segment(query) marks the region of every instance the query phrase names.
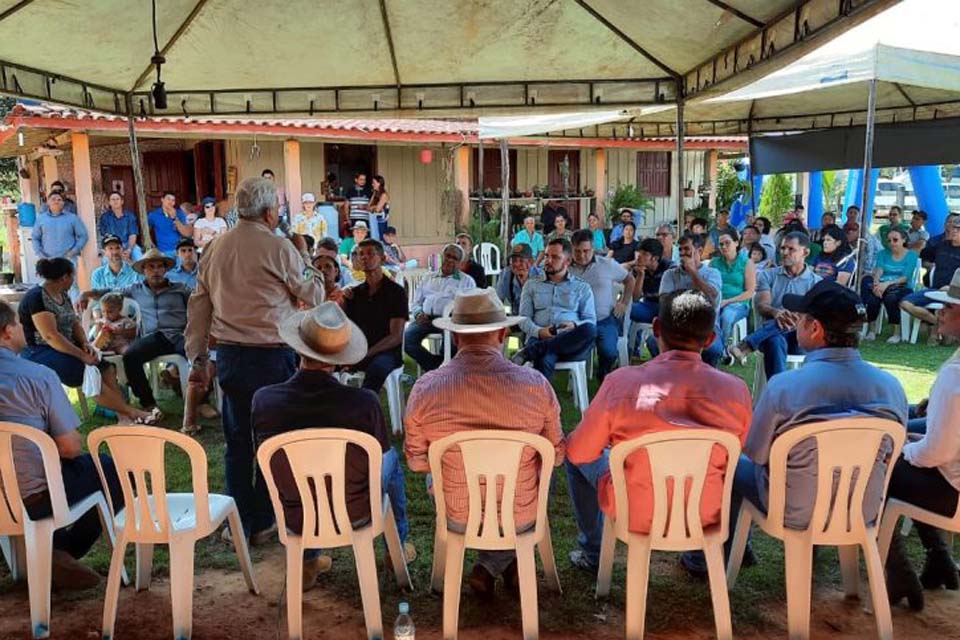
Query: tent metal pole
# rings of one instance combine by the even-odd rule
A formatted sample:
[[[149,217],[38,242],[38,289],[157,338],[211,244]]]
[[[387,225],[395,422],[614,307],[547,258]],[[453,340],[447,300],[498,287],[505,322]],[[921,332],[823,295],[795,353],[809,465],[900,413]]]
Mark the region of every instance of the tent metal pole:
[[[509,239],[510,215],[509,210],[510,188],[509,190],[510,176],[510,169],[508,143],[506,138],[502,138],[500,142],[502,191],[501,200],[501,234],[503,245],[503,255],[507,256],[507,250]]]
[[[482,225],[486,222],[484,218],[485,213],[484,192],[484,148],[483,139],[479,137],[478,158],[478,183],[477,188],[479,196],[479,214],[481,226],[481,237],[482,235]],[[478,242],[482,242],[482,237],[474,240]]]
[[[140,236],[145,249],[149,250],[153,245],[149,230],[147,215],[147,208],[144,183],[142,171],[142,157],[139,150],[134,121],[135,119],[132,94],[128,93],[125,97],[125,101],[130,149],[138,208],[137,214],[140,225]]]
[[[865,247],[865,240],[869,232],[867,228],[867,208],[869,200],[872,196],[870,191],[874,140],[877,80],[874,78],[869,81],[869,90],[865,132],[862,199],[861,203],[859,235],[857,253],[857,272],[854,281],[855,291],[859,291],[860,285],[864,276],[864,262],[863,258]]]
[[[677,194],[677,232],[678,236],[683,234],[684,224],[685,201],[684,192],[685,187],[684,156],[684,138],[685,134],[684,125],[684,100],[678,97],[676,108],[676,130],[677,138],[676,142],[678,193]]]

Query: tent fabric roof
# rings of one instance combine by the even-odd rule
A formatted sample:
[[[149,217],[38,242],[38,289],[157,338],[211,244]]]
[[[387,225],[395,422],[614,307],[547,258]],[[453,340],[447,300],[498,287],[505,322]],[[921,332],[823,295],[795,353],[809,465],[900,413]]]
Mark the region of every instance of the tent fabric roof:
[[[641,5],[614,0],[416,0],[289,0],[265,3],[258,0],[165,0],[157,3],[157,46],[166,59],[161,73],[170,102],[166,114],[214,115],[327,113],[386,114],[514,113],[520,111],[627,106],[670,102],[681,92],[687,95],[743,83],[784,63],[899,0],[645,0]],[[157,76],[150,62],[154,49],[150,1],[49,2],[0,0],[0,89],[5,93],[121,113],[127,93],[135,93],[134,110],[159,114],[148,93]],[[50,25],[69,25],[56,31],[55,44],[50,39]]]

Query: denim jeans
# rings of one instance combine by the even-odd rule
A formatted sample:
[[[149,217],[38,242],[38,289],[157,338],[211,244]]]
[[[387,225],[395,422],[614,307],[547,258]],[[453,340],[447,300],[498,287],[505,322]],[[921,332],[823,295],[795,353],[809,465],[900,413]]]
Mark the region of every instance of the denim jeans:
[[[43,365],[55,371],[62,385],[74,388],[82,385],[85,367],[84,362],[75,357],[58,351],[47,345],[28,345],[22,350],[20,357],[35,363]]]
[[[723,346],[731,344],[734,327],[741,320],[747,318],[750,311],[750,305],[746,302],[738,302],[728,304],[722,308],[719,314],[720,336],[722,336],[722,342]]]
[[[659,310],[659,301],[651,301],[644,299],[632,303],[630,313],[632,322],[643,323],[652,323],[653,318],[657,317]]]
[[[715,326],[716,338],[708,347],[702,350],[701,355],[703,362],[713,367],[717,367],[724,353],[725,347],[724,341],[720,338],[720,330],[719,326]],[[647,339],[647,347],[652,357],[658,356],[660,352],[658,344],[655,338],[652,336]]]
[[[622,321],[611,314],[606,318],[597,322],[596,327],[596,343],[599,364],[598,377],[601,382],[612,369],[614,363],[618,357],[618,339],[622,330]],[[626,366],[630,363],[621,363],[621,366]]]
[[[274,521],[274,515],[263,476],[255,461],[254,437],[251,419],[251,406],[254,393],[262,387],[286,381],[296,372],[298,356],[289,348],[268,348],[227,344],[220,344],[218,348],[217,373],[224,397],[222,419],[226,446],[225,457],[226,492],[235,499],[246,534],[250,535],[270,527]]]
[[[901,303],[909,303],[915,306],[925,308],[929,305],[934,303],[935,301],[927,297],[926,294],[937,290],[929,288],[924,288],[919,291],[910,293],[901,300]]]
[[[605,449],[601,456],[595,461],[578,465],[565,460],[564,464],[576,523],[578,528],[578,544],[589,562],[596,565],[599,561],[604,523],[604,516],[599,504],[598,489],[599,481],[609,470],[609,449]]]
[[[548,339],[528,338],[524,349],[535,368],[539,371],[550,381],[553,377],[557,363],[561,361],[574,361],[586,359],[587,353],[593,345],[597,334],[596,325],[589,323],[583,323],[570,330]]]
[[[429,371],[439,368],[443,362],[443,355],[437,355],[432,353],[422,345],[423,340],[430,334],[442,334],[441,330],[433,326],[432,321],[422,325],[415,321],[408,325],[404,333],[404,352],[409,356],[420,366],[423,371]]]
[[[911,433],[925,435],[927,430],[927,424],[926,417],[919,417],[917,414],[917,405],[910,405],[909,410],[907,428],[907,434]]]
[[[786,370],[787,354],[795,355],[804,353],[797,343],[796,331],[794,329],[786,330],[781,329],[774,320],[769,320],[764,323],[754,332],[745,338],[744,342],[752,349],[762,353],[764,360],[765,372],[768,379]]]
[[[386,379],[392,371],[402,366],[403,362],[401,357],[394,350],[385,352],[381,352],[368,359],[365,359],[356,365],[357,369],[365,372],[364,380],[362,386],[363,388],[371,390],[379,394]]]

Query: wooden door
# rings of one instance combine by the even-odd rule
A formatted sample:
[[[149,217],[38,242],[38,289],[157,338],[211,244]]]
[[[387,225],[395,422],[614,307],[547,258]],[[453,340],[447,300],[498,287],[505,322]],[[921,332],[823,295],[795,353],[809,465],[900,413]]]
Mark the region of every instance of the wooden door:
[[[162,196],[164,191],[171,191],[176,194],[178,203],[187,201],[195,202],[195,191],[193,179],[193,153],[189,151],[159,151],[144,153],[144,164],[143,168],[147,209],[151,210],[160,206]]]
[[[138,214],[138,203],[132,167],[128,166],[122,166],[102,165],[101,170],[101,183],[104,194],[104,202],[106,206],[108,194],[112,191],[120,191],[124,201],[124,208]]]
[[[367,186],[371,185],[371,176],[377,172],[377,153],[375,145],[328,144],[324,144],[324,156],[326,173],[333,173],[337,176],[340,186],[345,190],[354,185],[354,176],[358,171],[367,174]],[[384,176],[388,186],[388,192],[391,188],[391,176]]]
[[[564,200],[565,197],[572,197],[580,192],[580,166],[580,150],[548,150],[548,185],[551,197],[555,198],[567,212],[568,216],[571,220],[573,229],[577,229],[583,226],[580,219],[579,200],[574,199]]]
[[[500,149],[496,146],[484,145],[484,157],[482,183],[478,188],[482,190],[495,190],[502,188],[502,178],[501,174],[502,166]],[[511,191],[517,191],[517,173],[518,169],[516,149],[508,149],[508,159],[510,166],[509,187]],[[474,182],[475,186],[480,183],[479,170],[479,153],[478,148],[472,148],[472,166],[478,168]]]
[[[225,146],[224,142],[219,140],[198,142],[194,147],[193,154],[195,189],[198,200],[208,196],[214,197],[218,202],[224,199],[226,195]]]

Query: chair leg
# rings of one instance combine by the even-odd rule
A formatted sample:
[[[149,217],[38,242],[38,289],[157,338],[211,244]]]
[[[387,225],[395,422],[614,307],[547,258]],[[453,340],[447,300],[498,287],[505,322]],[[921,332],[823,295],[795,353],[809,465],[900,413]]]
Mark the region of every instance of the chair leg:
[[[122,532],[118,537],[113,549],[105,594],[101,637],[105,640],[111,640],[113,636],[117,610],[121,575],[124,571],[124,557],[127,544]]]
[[[383,638],[383,626],[379,594],[378,577],[372,535],[368,526],[366,529],[354,534],[353,547],[368,639],[373,640]]]
[[[460,595],[462,579],[464,555],[464,535],[447,531],[443,597],[443,640],[456,640],[458,631]]]
[[[627,545],[628,551],[626,586],[626,632],[625,636],[627,640],[641,640],[644,636],[646,602],[649,577],[650,545],[648,536],[630,534]]]
[[[544,535],[537,547],[543,567],[547,587],[556,593],[561,594],[562,590],[554,554],[549,522],[547,518],[544,525]]]
[[[812,583],[812,546],[807,536],[787,530],[784,537],[788,622],[788,637],[792,640],[808,640],[810,633],[810,610]]]
[[[259,594],[260,592],[255,576],[252,561],[249,552],[247,540],[243,532],[242,525],[237,507],[234,504],[227,516],[234,548],[249,591],[254,594]]]
[[[384,507],[383,530],[386,543],[390,556],[397,585],[401,588],[412,589],[412,584],[403,547],[400,540],[395,518],[389,498],[384,495]]]
[[[195,538],[184,536],[172,536],[169,541],[170,563],[170,583],[174,637],[188,639],[192,637],[192,614],[194,578]]]
[[[27,558],[27,580],[30,606],[32,634],[34,638],[47,638],[50,634],[51,587],[53,540],[54,527],[52,518],[38,521],[25,520],[24,525],[24,535]]]
[[[302,608],[303,586],[303,549],[298,538],[289,535],[286,547],[286,586],[288,633],[289,640],[302,640]]]
[[[80,407],[81,414],[84,421],[90,421],[90,415],[88,402],[86,397],[82,390],[78,388],[77,391],[78,403]]]
[[[391,424],[391,427],[394,434],[399,434],[403,432],[403,428],[402,419],[403,415],[402,402],[402,390],[398,376],[391,374],[387,378],[386,383],[386,387]]]
[[[614,530],[614,521],[610,516],[605,516],[597,578],[596,593],[597,598],[605,597],[609,595],[617,539]]]
[[[102,530],[105,534],[112,550],[116,544],[116,535],[112,518],[105,498],[97,502],[98,515],[100,516]],[[121,577],[122,583],[126,586],[130,584],[130,581],[124,566],[121,572]]]
[[[850,598],[859,596],[859,548],[855,545],[844,545],[838,547],[841,573],[846,597]]]
[[[520,590],[520,599],[523,634],[524,640],[535,640],[539,637],[538,632],[539,625],[538,614],[538,589],[533,545],[519,539],[516,551],[517,560],[518,578]]]
[[[905,537],[909,536],[910,532],[912,531],[913,523],[912,519],[908,517],[905,517],[902,526],[901,531],[901,535]]]
[[[866,539],[862,546],[868,575],[869,584],[879,638],[883,640],[892,640],[893,636],[891,613],[886,587],[884,570],[876,539],[876,529],[868,529]]]
[[[878,545],[881,562],[885,565],[893,535],[895,531],[901,513],[895,507],[889,507],[884,511],[879,530]],[[906,528],[907,522],[911,522],[909,518],[905,518],[903,528]],[[901,530],[901,535],[904,535]]]
[[[26,578],[27,573],[26,568],[26,555],[24,541],[24,537],[22,536],[0,536],[0,549],[11,573],[11,576],[14,581],[20,581]]]
[[[727,568],[727,585],[728,589],[733,589],[735,585],[741,566],[752,521],[752,517],[748,509],[745,505],[741,510],[735,526]]]
[[[444,591],[444,580],[445,572],[447,540],[446,523],[442,522],[438,519],[436,523],[433,553],[433,559],[431,575],[431,590],[436,593],[440,593]]]
[[[146,543],[135,543],[136,561],[136,578],[135,587],[137,592],[144,590],[149,590],[152,576],[152,566],[154,554],[154,545]]]
[[[708,572],[718,640],[732,640],[732,624],[728,590],[725,578],[723,552],[723,543],[719,536],[711,536],[705,540],[704,551]]]

